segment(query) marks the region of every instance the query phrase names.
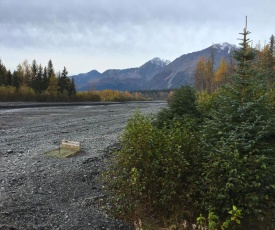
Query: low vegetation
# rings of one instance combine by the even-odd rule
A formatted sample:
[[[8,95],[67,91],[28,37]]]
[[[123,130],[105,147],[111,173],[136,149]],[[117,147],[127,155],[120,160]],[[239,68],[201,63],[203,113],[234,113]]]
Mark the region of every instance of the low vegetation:
[[[274,97],[275,93],[274,54],[274,41],[273,35],[269,46],[267,58],[268,65],[259,64],[255,49],[251,48],[247,37],[249,33],[245,28],[240,49],[236,51],[234,56],[236,65],[230,76],[226,75],[227,81],[222,85],[215,84],[215,91],[204,89],[199,91],[187,86],[183,86],[170,95],[168,108],[163,110],[155,117],[144,116],[138,112],[130,119],[121,137],[121,149],[116,151],[108,169],[103,176],[115,216],[131,223],[135,223],[136,229],[178,229],[275,229],[275,122]]]
[[[26,86],[22,86],[18,89],[12,86],[0,86],[0,101],[23,101],[30,102],[34,101],[45,102],[78,102],[89,101],[93,102],[106,101],[117,101],[121,102],[128,101],[136,101],[149,100],[142,95],[143,94],[138,93],[120,92],[122,91],[113,90],[93,91],[77,92],[73,95],[69,96],[66,92],[54,94],[47,90],[43,91],[42,93],[38,94],[31,88]]]

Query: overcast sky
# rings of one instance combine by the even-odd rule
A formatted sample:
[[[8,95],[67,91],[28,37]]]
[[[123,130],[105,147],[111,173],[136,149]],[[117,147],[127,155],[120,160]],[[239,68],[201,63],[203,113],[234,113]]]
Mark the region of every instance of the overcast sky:
[[[248,30],[252,32],[249,36],[254,45],[260,41],[262,45],[269,42],[270,35],[275,34],[275,0],[23,0],[0,0],[0,57],[7,68],[13,70],[20,63],[26,59],[31,63],[33,59],[45,66],[50,58],[52,59],[55,70],[62,70],[65,65],[70,75],[87,72],[93,69],[102,72],[107,69],[113,68],[117,69],[121,68],[138,67],[154,57],[158,57],[172,61],[183,54],[200,50],[210,46],[214,43],[220,43],[227,42],[238,45],[240,36],[245,24],[245,16],[248,15]]]

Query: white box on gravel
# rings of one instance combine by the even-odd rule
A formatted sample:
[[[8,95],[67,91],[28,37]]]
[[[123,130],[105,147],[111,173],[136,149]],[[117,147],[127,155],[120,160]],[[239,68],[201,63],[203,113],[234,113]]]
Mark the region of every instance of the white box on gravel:
[[[76,141],[74,141],[62,140],[61,145],[60,147],[62,148],[66,148],[76,150],[78,150],[79,152],[80,148],[80,142]]]

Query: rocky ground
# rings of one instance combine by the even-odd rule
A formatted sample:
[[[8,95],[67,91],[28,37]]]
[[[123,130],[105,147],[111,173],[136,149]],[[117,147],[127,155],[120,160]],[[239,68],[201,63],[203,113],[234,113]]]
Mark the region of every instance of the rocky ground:
[[[0,229],[58,229],[62,230],[79,229],[131,229],[131,226],[113,218],[106,213],[103,208],[106,198],[100,182],[96,179],[105,166],[105,159],[110,153],[111,146],[118,142],[119,135],[129,118],[138,108],[144,114],[156,113],[161,108],[167,105],[163,102],[131,102],[133,103],[104,104],[59,105],[43,107],[33,104],[29,106],[23,103],[12,104],[4,103],[0,104]],[[80,141],[82,148],[80,154],[70,158],[62,159],[46,156],[45,152],[57,148],[62,139]]]

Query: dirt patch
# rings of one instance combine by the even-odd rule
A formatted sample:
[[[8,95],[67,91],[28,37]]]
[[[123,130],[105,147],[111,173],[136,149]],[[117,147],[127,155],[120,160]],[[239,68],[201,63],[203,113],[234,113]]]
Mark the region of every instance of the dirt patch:
[[[134,103],[99,105],[86,105],[54,107],[40,107],[9,109],[0,109],[0,229],[85,229],[132,229],[128,225],[106,214],[101,207],[102,201],[106,199],[102,186],[97,177],[106,166],[104,160],[110,153],[110,149],[113,144],[118,142],[119,135],[130,116],[138,109],[145,114],[155,113],[167,103]],[[81,141],[81,152],[75,156],[63,159],[45,156],[44,153],[58,147],[62,139]]]

